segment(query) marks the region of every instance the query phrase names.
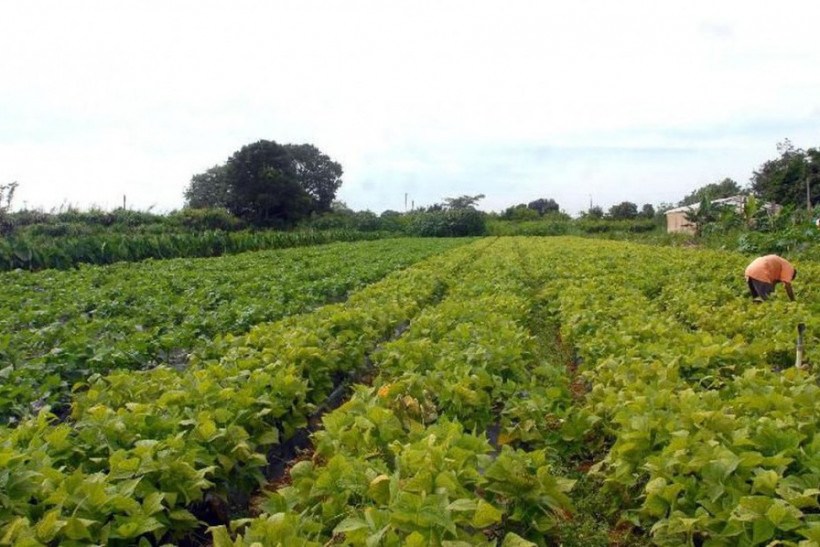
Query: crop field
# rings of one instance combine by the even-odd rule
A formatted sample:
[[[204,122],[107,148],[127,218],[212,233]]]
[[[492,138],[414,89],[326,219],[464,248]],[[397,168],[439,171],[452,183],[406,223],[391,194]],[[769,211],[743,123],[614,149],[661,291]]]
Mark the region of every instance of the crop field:
[[[386,240],[203,259],[88,267],[66,272],[12,272],[2,275],[0,354],[0,545],[208,545],[221,546],[536,545],[777,545],[801,547],[820,546],[820,389],[814,370],[794,368],[797,323],[806,324],[805,357],[811,366],[820,362],[820,265],[797,263],[796,302],[788,302],[782,287],[764,305],[751,302],[742,273],[749,258],[737,254],[572,238],[507,237],[472,240]]]
[[[173,365],[185,364],[190,355],[212,344],[215,337],[246,332],[251,326],[280,318],[334,300],[342,299],[352,290],[379,279],[392,270],[402,268],[430,254],[462,244],[453,240],[407,240],[399,247],[393,240],[349,243],[255,253],[209,259],[179,259],[118,264],[106,267],[83,266],[73,271],[16,272],[0,273],[0,390],[0,423],[14,419],[35,407],[64,402],[73,382],[115,369],[145,369],[162,362]]]

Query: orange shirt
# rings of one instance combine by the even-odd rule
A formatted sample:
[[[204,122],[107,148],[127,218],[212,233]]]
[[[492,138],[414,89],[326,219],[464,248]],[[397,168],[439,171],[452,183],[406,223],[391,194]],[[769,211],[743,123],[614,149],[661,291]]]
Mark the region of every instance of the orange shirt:
[[[773,284],[779,281],[790,284],[794,276],[794,267],[786,260],[776,255],[767,255],[762,257],[757,258],[748,265],[745,271],[745,277],[768,283]]]

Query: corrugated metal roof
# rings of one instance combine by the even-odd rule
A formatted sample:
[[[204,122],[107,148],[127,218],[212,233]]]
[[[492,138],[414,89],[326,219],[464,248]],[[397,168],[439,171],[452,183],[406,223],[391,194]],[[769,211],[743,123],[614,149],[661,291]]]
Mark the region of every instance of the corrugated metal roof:
[[[711,204],[728,205],[734,205],[738,206],[743,205],[747,196],[743,195],[736,195],[711,201]],[[667,210],[665,214],[684,212],[695,211],[699,209],[700,203],[684,206],[683,206]],[[767,208],[770,204],[766,203],[762,205]]]

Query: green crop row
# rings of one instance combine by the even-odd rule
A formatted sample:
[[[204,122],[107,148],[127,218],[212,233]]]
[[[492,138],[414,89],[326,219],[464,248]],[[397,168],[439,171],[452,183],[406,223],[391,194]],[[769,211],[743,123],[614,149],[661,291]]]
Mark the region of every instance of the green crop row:
[[[208,345],[214,336],[246,332],[253,325],[287,316],[327,301],[344,298],[348,292],[429,255],[459,245],[459,241],[407,239],[399,247],[394,241],[386,240],[244,254],[213,259],[185,259],[96,267],[82,267],[74,271],[14,272],[0,274],[3,287],[0,304],[0,421],[16,418],[45,405],[64,402],[74,382],[115,369],[147,369],[161,362],[184,367],[190,353]]]
[[[165,366],[142,372],[114,373],[94,379],[73,394],[71,420],[54,425],[45,411],[11,430],[0,430],[0,543],[26,545],[146,544],[158,541],[175,541],[200,525],[192,511],[205,500],[224,499],[231,492],[249,490],[260,482],[268,450],[289,438],[331,391],[338,378],[360,367],[375,347],[442,293],[456,279],[457,267],[473,259],[481,249],[467,246],[393,274],[355,294],[344,302],[252,329],[247,335],[231,339],[221,360],[199,360],[182,372]]]
[[[214,546],[287,545],[319,546],[333,543],[348,545],[543,545],[546,539],[556,540],[555,526],[572,508],[567,493],[573,482],[554,475],[549,461],[552,454],[551,440],[559,437],[569,397],[560,364],[539,349],[539,343],[529,327],[537,303],[521,267],[515,242],[497,243],[463,271],[459,282],[439,305],[424,309],[401,337],[382,346],[372,357],[378,373],[372,387],[359,386],[350,401],[323,418],[324,428],[313,435],[313,457],[293,465],[285,487],[268,495],[259,518],[234,521],[235,538],[225,526],[212,528]],[[553,421],[543,421],[544,415],[552,413]]]
[[[19,269],[30,270],[55,269],[67,269],[83,263],[102,265],[123,261],[130,262],[152,259],[211,257],[250,251],[277,249],[306,246],[344,241],[372,240],[394,235],[380,232],[362,232],[353,230],[295,231],[290,232],[274,231],[240,231],[206,230],[201,232],[169,231],[162,233],[105,233],[80,236],[19,236],[0,237],[0,271]]]
[[[545,264],[560,262],[561,268],[545,287],[544,296],[555,301],[553,312],[562,320],[562,335],[576,347],[590,388],[580,412],[599,419],[611,448],[592,470],[605,478],[609,493],[620,498],[633,523],[649,530],[658,545],[816,545],[820,540],[820,434],[820,392],[815,374],[793,368],[797,322],[805,322],[810,329],[808,359],[817,365],[820,309],[812,296],[817,294],[817,268],[812,264],[799,265],[801,283],[797,285],[798,302],[787,302],[781,288],[772,301],[758,306],[747,296],[743,270],[747,259],[734,254],[680,249],[661,249],[634,245],[556,240],[537,249]]]

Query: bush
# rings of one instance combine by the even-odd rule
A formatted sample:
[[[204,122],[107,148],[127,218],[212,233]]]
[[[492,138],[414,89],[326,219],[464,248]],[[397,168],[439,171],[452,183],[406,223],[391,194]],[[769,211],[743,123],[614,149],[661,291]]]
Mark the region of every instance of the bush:
[[[536,220],[519,222],[515,221],[496,220],[492,221],[488,224],[488,230],[491,235],[504,236],[556,236],[567,235],[574,233],[572,221],[552,218],[547,220],[546,216],[543,220]]]
[[[381,223],[379,217],[374,213],[370,211],[355,212],[353,216],[354,222],[354,228],[360,231],[367,232],[373,232],[381,229]]]
[[[452,237],[481,236],[487,233],[486,219],[484,213],[471,209],[453,209],[441,211],[417,212],[411,214],[408,229],[409,234],[422,237]]]
[[[793,225],[777,231],[769,232],[747,232],[740,235],[737,241],[737,247],[740,252],[752,254],[787,254],[800,253],[815,256],[820,245],[820,231],[810,223],[806,222]]]
[[[235,231],[244,228],[244,223],[225,209],[219,208],[186,208],[179,211],[172,212],[168,215],[167,219],[170,224],[186,228],[194,231],[211,230]]]
[[[589,234],[611,233],[616,232],[643,233],[653,231],[659,228],[658,223],[653,220],[590,220],[585,219],[577,221],[577,225],[581,232]]]
[[[407,216],[395,211],[389,210],[385,210],[379,217],[381,228],[382,230],[394,232],[405,232],[408,222]]]

